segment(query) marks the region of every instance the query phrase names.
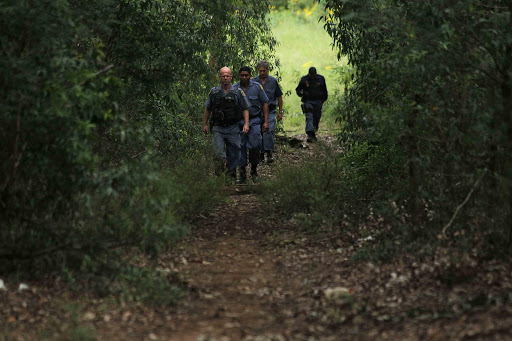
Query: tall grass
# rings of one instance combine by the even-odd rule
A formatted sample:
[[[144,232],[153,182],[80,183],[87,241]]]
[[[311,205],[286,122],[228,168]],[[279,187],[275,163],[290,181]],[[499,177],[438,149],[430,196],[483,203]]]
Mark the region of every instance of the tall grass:
[[[291,8],[287,10],[273,11],[270,17],[274,34],[279,43],[276,54],[280,61],[279,75],[281,79],[280,83],[284,93],[284,129],[286,133],[295,134],[304,133],[304,118],[300,106],[300,99],[295,93],[295,89],[301,77],[307,74],[309,67],[313,66],[317,68],[317,72],[325,77],[330,97],[325,104],[320,130],[333,130],[335,123],[335,114],[338,94],[342,93],[344,89],[341,79],[347,64],[346,59],[337,60],[337,53],[331,48],[331,38],[324,30],[319,18],[323,13],[323,6],[314,6],[315,2],[311,0],[311,6],[304,8]]]

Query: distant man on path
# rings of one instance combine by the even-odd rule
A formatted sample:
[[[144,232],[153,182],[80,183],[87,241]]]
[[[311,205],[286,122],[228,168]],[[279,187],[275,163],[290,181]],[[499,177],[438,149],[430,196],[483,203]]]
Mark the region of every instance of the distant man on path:
[[[296,89],[296,93],[301,98],[303,111],[305,115],[305,119],[306,123],[305,130],[308,137],[307,142],[313,142],[317,140],[316,133],[318,130],[319,124],[321,117],[323,103],[328,99],[328,94],[324,77],[318,74],[315,67],[311,67],[309,70],[308,75],[302,77]]]
[[[283,113],[283,101],[282,96],[283,94],[276,78],[268,74],[269,70],[269,63],[265,60],[261,60],[257,65],[259,76],[254,77],[253,80],[261,84],[263,87],[268,97],[269,117],[268,121],[269,123],[269,130],[263,133],[261,153],[261,160],[264,162],[265,152],[267,156],[267,163],[272,163],[274,160],[272,153],[274,152],[274,136],[276,125],[276,109],[279,108],[277,115],[277,120],[281,122]]]
[[[225,164],[226,173],[232,180],[236,180],[236,168],[239,162],[241,145],[239,122],[243,119],[242,133],[247,134],[249,130],[249,114],[248,110],[249,106],[245,93],[231,84],[232,76],[231,68],[224,67],[219,70],[220,86],[212,88],[205,103],[205,108],[203,120],[203,130],[204,134],[208,134],[209,129],[208,120],[210,119],[213,126],[212,130],[213,134],[212,141],[215,154],[215,158],[219,168],[224,169],[224,162]]]
[[[260,152],[262,145],[262,137],[261,132],[268,132],[269,125],[268,118],[269,114],[268,105],[269,100],[261,84],[251,80],[251,69],[247,66],[242,66],[239,71],[239,77],[240,81],[233,86],[242,90],[245,94],[250,103],[249,112],[249,132],[246,134],[241,131],[241,155],[239,164],[240,170],[240,174],[239,183],[246,183],[247,149],[249,150],[249,162],[251,165],[251,177],[254,183],[258,181],[257,167],[260,159]],[[240,121],[241,129],[245,121]]]

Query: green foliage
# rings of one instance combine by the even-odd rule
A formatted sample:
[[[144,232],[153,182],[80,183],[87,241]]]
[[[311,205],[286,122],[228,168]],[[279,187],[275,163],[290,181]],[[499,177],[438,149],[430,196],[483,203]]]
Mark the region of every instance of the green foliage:
[[[304,11],[302,10],[310,11],[312,8],[314,12],[315,11],[319,1],[322,5],[324,1],[307,0],[271,0],[270,2],[273,8],[279,10]]]
[[[346,92],[340,117],[342,128],[340,139],[352,148],[348,156],[362,161],[356,174],[363,195],[380,200],[383,208],[387,200],[406,205],[401,214],[413,228],[410,233],[435,238],[444,226],[449,233],[464,230],[471,235],[479,231],[492,231],[487,241],[495,238],[511,242],[511,150],[512,142],[510,114],[512,106],[512,39],[510,35],[511,5],[505,2],[461,1],[417,2],[397,1],[345,1],[334,0],[325,2],[329,13],[324,19],[325,25],[341,55],[346,56],[355,71],[355,77]],[[381,182],[387,187],[387,191],[374,191]],[[490,171],[479,184],[477,180],[485,170]]]
[[[72,15],[65,1],[58,1],[47,4],[39,2],[35,5],[25,1],[9,4],[4,2],[1,6],[2,49],[0,53],[2,60],[2,93],[0,126],[1,146],[0,153],[2,160],[1,218],[8,226],[12,224],[22,228],[26,226],[41,226],[53,220],[58,212],[73,209],[72,197],[87,184],[91,175],[94,158],[87,140],[93,127],[91,120],[102,116],[107,109],[105,105],[106,95],[102,90],[108,79],[92,79],[88,84],[83,84],[98,66],[94,59],[81,60],[72,49],[66,48],[74,44],[74,27],[68,19]]]
[[[364,197],[369,195],[374,198],[384,199],[389,198],[389,194],[390,189],[398,190],[402,185],[401,181],[403,180],[405,171],[405,157],[397,146],[382,144],[371,144],[366,141],[356,145],[342,157],[342,162],[344,166],[346,183],[354,197]]]
[[[343,220],[366,217],[370,207],[380,200],[387,210],[394,211],[387,201],[390,197],[390,189],[400,188],[404,174],[404,155],[398,154],[399,149],[390,145],[373,145],[365,142],[356,146],[349,151],[337,151],[325,145],[320,142],[315,148],[315,152],[308,161],[299,164],[284,165],[276,170],[277,176],[271,181],[262,184],[262,203],[265,209],[275,213],[286,219],[291,219],[300,226],[312,230],[317,230],[322,226],[326,227],[337,224]],[[392,219],[398,214],[390,214]]]
[[[66,300],[59,301],[59,308],[61,308],[65,314],[70,316],[64,321],[60,318],[55,317],[51,318],[48,329],[43,330],[38,336],[41,340],[76,341],[91,341],[96,340],[95,329],[91,323],[85,323],[82,321],[82,317],[85,312],[83,306],[79,304],[70,302]]]
[[[221,3],[208,1],[118,0],[77,1],[73,0],[43,1],[8,1],[0,3],[1,48],[0,117],[0,267],[4,273],[22,271],[24,276],[58,272],[68,274],[70,280],[82,278],[76,272],[83,271],[96,281],[107,273],[122,274],[114,270],[122,264],[122,247],[130,246],[155,256],[186,233],[194,217],[220,201],[219,181],[207,178],[212,167],[204,151],[207,143],[200,130],[205,99],[219,66],[250,64],[263,57],[271,60],[274,43],[265,17],[269,10],[268,1],[225,1]]]
[[[164,211],[170,214],[177,220],[190,223],[195,221],[202,214],[208,212],[210,208],[224,201],[225,199],[224,194],[219,189],[224,183],[222,177],[214,177],[210,176],[213,168],[212,162],[211,151],[207,148],[204,152],[191,156],[172,168],[162,171],[159,178],[154,181],[150,187],[145,188],[145,191],[141,191],[140,196],[150,200],[164,200],[168,203]]]
[[[183,294],[183,289],[177,286],[173,281],[162,274],[156,273],[147,269],[143,269],[136,267],[126,267],[121,273],[118,279],[112,285],[111,293],[119,294],[121,301],[126,302],[143,302],[155,306],[169,306],[175,304]]]
[[[272,181],[262,183],[262,204],[265,210],[277,213],[284,218],[292,218],[294,222],[305,228],[312,229],[317,229],[322,225],[328,225],[339,220],[352,205],[351,201],[344,200],[343,196],[347,194],[344,172],[340,160],[340,155],[326,147],[322,149],[318,145],[319,150],[311,159],[299,165],[291,164],[280,168],[276,170],[277,177]]]

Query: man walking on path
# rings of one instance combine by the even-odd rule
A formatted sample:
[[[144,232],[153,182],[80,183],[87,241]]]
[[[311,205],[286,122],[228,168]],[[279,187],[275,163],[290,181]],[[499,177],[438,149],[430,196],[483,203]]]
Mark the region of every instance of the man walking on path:
[[[318,130],[319,124],[321,117],[323,103],[328,99],[328,94],[324,77],[318,74],[315,67],[311,67],[309,70],[308,75],[302,77],[296,89],[296,92],[303,102],[302,107],[305,117],[306,125],[305,130],[308,137],[307,142],[313,142],[317,140],[316,133]]]
[[[262,146],[261,151],[261,160],[264,161],[265,152],[267,156],[267,163],[272,163],[274,160],[272,153],[274,152],[274,136],[276,125],[276,114],[277,106],[279,109],[277,116],[277,121],[281,121],[283,113],[283,103],[282,96],[283,94],[276,78],[268,74],[269,70],[269,63],[265,60],[261,60],[257,65],[259,76],[257,76],[252,79],[262,85],[269,100],[268,104],[269,110],[269,129],[267,132],[263,132]]]
[[[247,152],[249,149],[249,162],[251,165],[251,177],[254,183],[258,181],[257,167],[260,159],[260,152],[262,144],[262,137],[261,132],[267,132],[269,127],[268,118],[269,114],[268,105],[268,98],[261,84],[251,80],[251,69],[247,66],[243,66],[239,71],[240,82],[236,83],[233,87],[239,88],[244,92],[250,104],[249,111],[249,131],[246,135],[241,131],[241,155],[239,164],[240,170],[240,174],[239,183],[246,183]],[[240,128],[244,122],[240,121]]]
[[[203,120],[203,130],[204,134],[208,134],[209,127],[208,120],[211,119],[213,136],[212,140],[216,161],[223,170],[225,162],[226,173],[232,180],[236,180],[236,168],[239,162],[241,144],[239,122],[243,119],[242,133],[247,134],[249,130],[249,114],[248,110],[249,106],[245,93],[231,84],[232,76],[231,70],[227,67],[224,67],[219,70],[220,86],[212,88],[205,103],[205,108]]]

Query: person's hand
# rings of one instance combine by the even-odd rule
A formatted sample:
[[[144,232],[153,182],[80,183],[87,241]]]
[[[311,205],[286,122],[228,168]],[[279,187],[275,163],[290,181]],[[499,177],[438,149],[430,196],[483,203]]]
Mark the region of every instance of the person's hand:
[[[269,131],[269,124],[268,122],[264,122],[263,126],[262,129],[263,127],[263,132],[265,132]]]
[[[249,124],[247,123],[248,124],[244,124],[243,129],[243,133],[246,134],[249,132]]]
[[[207,135],[209,130],[208,126],[209,125],[205,124],[203,125],[203,129],[202,129],[204,134]]]
[[[283,115],[280,111],[277,116],[277,120],[280,121],[282,120],[283,116]]]

